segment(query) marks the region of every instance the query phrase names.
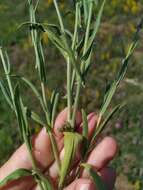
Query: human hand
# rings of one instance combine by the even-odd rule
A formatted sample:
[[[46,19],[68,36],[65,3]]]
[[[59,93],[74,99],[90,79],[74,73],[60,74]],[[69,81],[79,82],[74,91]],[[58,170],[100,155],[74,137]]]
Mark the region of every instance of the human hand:
[[[101,176],[106,185],[108,190],[112,190],[114,185],[115,179],[115,173],[112,169],[108,167],[108,163],[113,159],[117,151],[117,143],[113,138],[109,137],[105,137],[94,149],[90,154],[86,162],[91,165]],[[52,149],[49,137],[44,127],[38,134],[34,136],[32,140],[33,146],[33,153],[38,165],[38,166],[45,175],[47,174],[49,175],[55,189],[57,189],[56,187],[58,179],[58,171],[56,163],[53,158]],[[32,165],[28,154],[27,149],[24,143],[0,169],[0,180],[4,179],[8,175],[17,169],[22,168],[28,169],[32,169]],[[25,177],[18,180],[13,181],[9,183],[4,187],[0,189],[1,190],[40,190],[38,186],[35,186],[35,182],[34,182],[32,177]],[[54,133],[55,139],[57,143],[60,156],[61,158],[63,154],[63,134],[58,130],[65,124],[67,117],[67,111],[65,108],[58,116],[55,122]],[[84,170],[80,178],[74,181],[67,187],[63,190],[95,190],[95,186],[92,180]],[[89,138],[91,138],[97,122],[97,116],[93,113],[88,114],[89,133]],[[82,120],[81,115],[78,111],[76,118],[76,127],[77,131],[81,131]]]

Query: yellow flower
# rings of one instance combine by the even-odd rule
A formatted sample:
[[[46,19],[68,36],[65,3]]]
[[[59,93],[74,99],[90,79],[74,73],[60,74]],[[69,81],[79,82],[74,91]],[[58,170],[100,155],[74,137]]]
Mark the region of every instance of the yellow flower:
[[[134,24],[130,23],[129,25],[130,31],[134,33],[136,30],[136,28]]]
[[[129,12],[129,7],[126,5],[124,5],[123,8],[124,12]]]
[[[62,11],[65,7],[65,4],[66,3],[62,2],[60,4],[60,8]]]
[[[137,3],[133,5],[131,9],[132,13],[135,14],[140,10],[140,9]]]
[[[140,180],[137,180],[134,184],[134,190],[140,190],[141,188],[141,184]]]
[[[125,12],[131,12],[132,14],[136,14],[140,9],[139,3],[135,0],[127,0],[123,8]]]
[[[53,0],[46,0],[46,6],[49,7],[53,2]]]
[[[42,36],[42,39],[45,44],[48,44],[49,38],[48,40],[48,35],[45,31]]]
[[[109,60],[110,58],[110,52],[106,52],[102,54],[101,55],[101,59],[104,60]]]
[[[2,12],[7,10],[8,9],[10,8],[6,5],[0,5],[0,11]]]

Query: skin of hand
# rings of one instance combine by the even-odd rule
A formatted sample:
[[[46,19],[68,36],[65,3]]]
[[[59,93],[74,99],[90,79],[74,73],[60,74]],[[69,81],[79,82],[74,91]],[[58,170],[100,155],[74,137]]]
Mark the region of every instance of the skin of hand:
[[[87,160],[88,164],[92,165],[93,169],[98,172],[101,176],[106,185],[108,190],[113,190],[114,185],[116,177],[115,171],[108,167],[108,163],[114,158],[117,152],[117,144],[115,140],[111,137],[105,137],[94,149],[90,154]],[[53,189],[57,190],[56,186],[58,179],[58,171],[56,163],[53,156],[52,151],[51,145],[49,137],[44,128],[32,138],[33,148],[33,154],[38,166],[44,174],[50,176],[51,181],[53,185]],[[27,149],[24,143],[20,148],[18,148],[8,161],[0,168],[0,180],[4,179],[8,175],[17,169],[22,168],[28,169],[32,169],[32,165],[28,155]],[[63,146],[64,146],[63,141],[63,135],[59,129],[63,127],[67,119],[67,107],[61,112],[60,112],[56,119],[54,129],[54,134],[56,142],[58,147],[60,158],[62,159],[64,153]],[[37,186],[35,184],[32,177],[26,177],[10,182],[4,187],[0,188],[0,190],[39,190],[41,189]],[[75,180],[68,186],[63,189],[65,190],[96,190],[95,185],[92,180],[84,170],[79,179]],[[88,133],[90,139],[96,126],[97,119],[97,115],[94,113],[90,113],[88,116],[88,127],[89,125]],[[81,114],[79,111],[76,116],[76,129],[80,134],[82,127],[82,119]]]

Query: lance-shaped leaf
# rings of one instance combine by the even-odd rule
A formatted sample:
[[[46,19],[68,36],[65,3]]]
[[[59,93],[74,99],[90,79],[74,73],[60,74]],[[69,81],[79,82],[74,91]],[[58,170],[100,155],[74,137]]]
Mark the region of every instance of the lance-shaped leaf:
[[[92,178],[95,184],[97,190],[107,190],[107,188],[104,182],[101,177],[97,174],[98,173],[94,171],[96,170],[93,170],[91,165],[85,163],[83,164],[82,165]]]
[[[58,104],[59,100],[59,93],[57,93],[56,92],[55,97],[53,101],[51,107],[52,107],[52,111],[51,114],[52,112],[51,121],[51,125],[54,126],[54,122],[56,114]]]
[[[67,40],[64,39],[64,34],[63,34],[60,36],[58,36],[54,34],[48,29],[46,30],[47,34],[48,32],[49,38],[60,51],[65,58],[66,60],[68,56],[69,57],[74,68],[80,80],[82,81],[82,78],[81,73],[79,67],[78,61],[76,59],[73,51],[67,41]]]
[[[84,109],[82,109],[82,122],[83,120],[82,125],[82,135],[83,137],[82,148],[83,146],[82,151],[82,156],[84,157],[85,154],[87,150],[89,144],[88,137],[88,124],[87,115]]]
[[[21,98],[20,96],[18,84],[15,89],[14,99],[15,105],[16,110],[15,110],[18,122],[21,135],[21,136],[25,142],[25,140],[26,140],[30,149],[31,149],[30,135],[30,131],[27,119],[26,111]]]
[[[45,123],[38,114],[28,108],[25,108],[27,117],[31,118],[31,119],[40,125],[45,126],[47,125]]]
[[[86,25],[88,17],[89,13],[89,1],[85,0],[83,0],[83,4],[84,12],[84,22]]]
[[[121,109],[124,105],[123,103],[122,105],[118,105],[114,107],[112,111],[110,112],[109,113],[103,121],[104,122],[101,122],[99,126],[95,129],[95,131],[94,135],[92,139],[94,142],[95,139],[98,135],[99,134],[101,133],[107,124],[111,119],[115,113]]]
[[[28,86],[29,86],[33,93],[34,93],[36,97],[40,102],[41,106],[43,110],[47,110],[49,108],[46,108],[43,102],[42,97],[38,90],[36,88],[34,84],[26,78],[24,77],[20,77],[21,80]]]
[[[21,178],[21,177],[32,176],[32,172],[30,170],[24,169],[19,169],[15,171],[9,175],[1,181],[0,182],[0,187],[2,187],[6,185],[10,182],[14,180],[17,180]]]
[[[82,132],[83,138],[84,136],[87,140],[88,138],[88,124],[87,115],[84,109],[82,109],[82,118],[83,122],[82,129],[83,130]]]
[[[103,0],[103,1],[100,8],[98,13],[97,18],[94,25],[92,34],[91,35],[88,42],[88,46],[86,47],[88,47],[86,52],[88,52],[92,45],[96,36],[97,32],[98,32],[101,21],[102,15],[104,8],[104,7],[106,0]]]
[[[99,114],[99,118],[97,123],[97,127],[98,127],[101,121],[101,119],[103,115],[106,111],[109,105],[116,90],[121,81],[124,77],[126,73],[129,62],[129,60],[135,49],[137,45],[139,40],[138,35],[139,31],[137,30],[136,34],[135,32],[135,37],[128,50],[125,58],[123,59],[121,68],[117,76],[113,82],[108,87],[104,97],[104,101],[101,107],[100,113]]]
[[[14,97],[14,93],[12,84],[10,76],[11,69],[10,67],[10,63],[7,52],[2,49],[2,47],[0,47],[0,56],[2,63],[6,78],[7,82],[8,91],[12,101],[13,106],[14,108],[14,101],[13,103]],[[4,91],[4,88],[3,89]]]
[[[80,134],[71,132],[64,132],[64,157],[62,161],[60,176],[59,185],[60,188],[63,184],[67,174],[68,174],[70,168],[72,163],[73,163],[74,157],[75,159],[76,152],[82,140],[82,136]]]
[[[129,61],[129,59],[133,53],[134,50],[137,44],[137,41],[134,41],[130,46],[126,56],[124,60],[123,61],[122,66],[117,77],[110,86],[107,91],[105,95],[104,102],[101,108],[100,115],[101,118],[103,114],[104,114],[108,107],[115,92],[119,84],[123,78],[127,70],[128,65]]]
[[[46,75],[45,60],[43,50],[41,39],[41,30],[38,29],[40,28],[35,27],[35,29],[31,23],[31,27],[30,26],[31,32],[31,37],[34,48],[36,60],[36,68],[38,69],[39,77],[40,75],[40,79],[45,85],[46,81]],[[33,2],[29,3],[29,8],[30,22],[36,24],[36,15],[34,7],[32,3]]]
[[[9,90],[6,84],[1,80],[0,83],[0,88],[3,94],[3,95],[5,98],[7,102],[11,108],[12,110],[13,108],[14,110],[12,101]]]

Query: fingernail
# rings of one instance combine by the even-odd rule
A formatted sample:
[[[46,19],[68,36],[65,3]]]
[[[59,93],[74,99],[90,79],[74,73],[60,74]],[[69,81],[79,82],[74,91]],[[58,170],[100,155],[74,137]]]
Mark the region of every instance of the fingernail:
[[[93,190],[92,185],[93,184],[81,184],[83,185],[78,185],[76,188],[76,190]]]

